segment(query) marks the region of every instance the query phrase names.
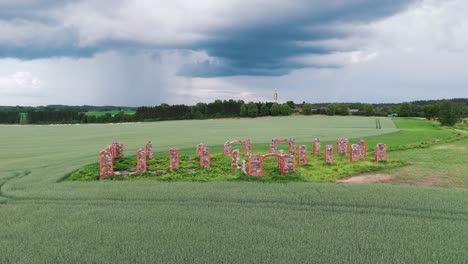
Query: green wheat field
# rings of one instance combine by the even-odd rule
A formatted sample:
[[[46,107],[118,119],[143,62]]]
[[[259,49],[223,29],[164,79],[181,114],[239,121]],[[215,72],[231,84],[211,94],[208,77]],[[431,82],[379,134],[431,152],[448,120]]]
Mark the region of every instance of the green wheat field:
[[[424,120],[379,118],[383,129],[375,129],[375,117],[355,117],[296,116],[248,119],[156,122],[127,124],[34,126],[0,126],[0,263],[316,263],[466,263],[468,259],[468,140],[465,131],[442,128]],[[130,157],[150,139],[158,156],[166,155],[169,147],[179,147],[187,155],[194,153],[196,144],[202,142],[212,148],[212,153],[221,152],[225,140],[252,139],[254,152],[264,152],[272,138],[294,138],[297,143],[307,144],[310,153],[314,137],[322,139],[322,145],[333,142],[338,137],[346,137],[353,141],[365,138],[370,149],[378,142],[387,143],[389,160],[404,161],[407,166],[400,168],[387,168],[379,173],[398,173],[397,181],[408,183],[436,176],[445,179],[429,187],[401,184],[352,185],[329,182],[276,182],[244,181],[176,182],[143,180],[121,181],[73,181],[69,179],[71,172],[98,160],[98,152],[114,141],[125,143],[125,155]]]

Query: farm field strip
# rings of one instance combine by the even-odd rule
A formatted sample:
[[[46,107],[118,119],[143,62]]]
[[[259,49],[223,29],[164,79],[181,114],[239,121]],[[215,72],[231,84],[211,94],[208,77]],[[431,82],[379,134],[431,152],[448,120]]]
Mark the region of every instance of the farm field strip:
[[[261,119],[257,127],[252,125],[237,129],[238,123],[218,134],[206,134],[201,127],[217,126],[216,122],[228,122],[228,120],[188,121],[184,127],[175,121],[176,130],[170,134],[170,122],[138,124],[75,126],[0,127],[0,148],[9,150],[0,154],[0,220],[0,263],[133,263],[137,262],[158,263],[306,263],[312,261],[319,263],[462,263],[468,258],[466,231],[468,227],[468,189],[458,188],[452,189],[389,185],[354,185],[323,183],[271,183],[228,181],[202,183],[184,182],[123,181],[81,182],[61,181],[68,173],[88,163],[96,162],[98,151],[113,141],[125,142],[125,156],[133,156],[136,149],[143,147],[147,140],[152,140],[159,155],[167,153],[167,147],[174,145],[181,136],[183,153],[192,153],[200,137],[210,138],[214,151],[221,151],[223,142],[229,139],[243,138],[250,133],[257,135],[253,151],[264,151],[272,138],[284,135],[310,147],[318,129],[314,125],[324,126],[330,122],[330,133],[322,138],[322,143],[333,142],[337,136],[358,139],[362,137],[354,131],[341,130],[341,125],[346,126],[341,117],[292,117],[273,119],[290,125],[282,127],[275,124],[264,127]],[[467,146],[468,138],[444,144],[428,145],[415,149],[403,150],[405,146],[453,137],[455,132],[434,127],[428,122],[406,119],[395,119],[401,130],[396,129],[390,119],[381,122],[390,125],[377,132],[371,119],[351,118],[347,125],[362,126],[369,147],[380,141],[397,148],[389,153],[390,159],[409,158],[416,154],[422,156],[421,161],[413,160],[417,166],[432,156],[426,152],[438,147],[456,157],[457,148]],[[456,149],[443,149],[453,145]],[[252,120],[233,120],[247,122]]]

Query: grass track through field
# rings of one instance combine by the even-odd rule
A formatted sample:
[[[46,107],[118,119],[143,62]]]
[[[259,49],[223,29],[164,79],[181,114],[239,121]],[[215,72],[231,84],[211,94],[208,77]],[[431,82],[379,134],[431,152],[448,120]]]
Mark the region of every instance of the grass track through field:
[[[429,122],[407,119],[396,119],[401,130],[397,131],[390,119],[382,119],[383,131],[376,131],[374,119],[330,117],[294,117],[271,119],[219,120],[112,125],[0,127],[0,149],[9,151],[0,152],[0,175],[1,193],[8,198],[0,197],[0,263],[311,263],[464,263],[468,257],[468,238],[465,232],[468,228],[468,190],[385,185],[355,186],[340,184],[294,183],[280,184],[245,182],[219,182],[201,183],[179,182],[82,182],[58,181],[73,170],[97,159],[97,151],[113,141],[118,140],[126,143],[126,155],[131,155],[148,140],[152,140],[158,151],[165,151],[179,141],[179,147],[192,151],[198,141],[215,146],[214,150],[220,151],[225,140],[251,136],[257,150],[262,150],[273,137],[294,137],[299,142],[310,143],[314,136],[330,142],[339,136],[354,138],[366,137],[370,146],[381,141],[398,150],[407,145],[453,137],[453,132],[433,127]],[[389,157],[398,157],[406,151],[391,151]],[[217,133],[205,133],[206,129],[214,129]],[[427,151],[432,149],[425,148],[408,151]]]

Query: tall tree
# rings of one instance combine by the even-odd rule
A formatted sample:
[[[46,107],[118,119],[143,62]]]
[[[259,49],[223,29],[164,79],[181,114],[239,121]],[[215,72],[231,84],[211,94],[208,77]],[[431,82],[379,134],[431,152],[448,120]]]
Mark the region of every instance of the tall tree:
[[[440,104],[439,119],[442,125],[447,126],[453,126],[459,121],[460,121],[463,115],[463,109],[462,105],[448,101],[444,101]]]
[[[302,113],[305,115],[311,115],[312,113],[312,105],[309,103],[303,103],[302,108]]]

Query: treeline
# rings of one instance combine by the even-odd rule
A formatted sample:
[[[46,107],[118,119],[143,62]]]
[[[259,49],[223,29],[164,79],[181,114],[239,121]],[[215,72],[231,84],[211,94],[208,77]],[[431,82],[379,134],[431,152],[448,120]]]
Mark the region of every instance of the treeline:
[[[246,104],[243,100],[217,100],[211,103],[198,103],[195,105],[190,106],[186,105],[174,105],[162,104],[158,106],[150,107],[145,106],[137,108],[135,115],[135,121],[156,121],[171,120],[194,119],[219,118],[250,117],[273,115],[288,115],[294,112],[295,104],[291,101],[280,105],[280,104],[268,102],[251,102]]]
[[[21,114],[22,113],[13,111],[11,112],[0,112],[0,124],[19,124],[20,122]]]
[[[462,118],[468,117],[468,99],[452,99],[448,100],[407,102],[399,104],[338,103],[316,104],[305,103],[295,104],[292,100],[281,104],[269,102],[252,102],[246,103],[241,100],[219,100],[209,103],[198,103],[194,105],[174,105],[162,104],[158,106],[144,106],[136,108],[123,107],[65,106],[58,105],[35,107],[0,107],[0,123],[7,124],[57,124],[80,123],[110,123],[193,119],[222,118],[289,115],[293,113],[308,115],[314,114],[333,115],[391,116],[414,117],[423,117],[429,119],[439,119],[443,125],[452,125]],[[87,114],[88,111],[98,109],[115,112],[102,114]],[[136,110],[134,114],[126,111]]]
[[[132,111],[136,110],[136,107],[114,106],[100,106],[84,105],[80,106],[58,105],[48,105],[46,106],[38,106],[34,107],[30,106],[0,106],[0,112],[17,112],[24,113],[33,111],[38,112],[51,112],[55,111],[74,112],[82,112],[115,111]]]

